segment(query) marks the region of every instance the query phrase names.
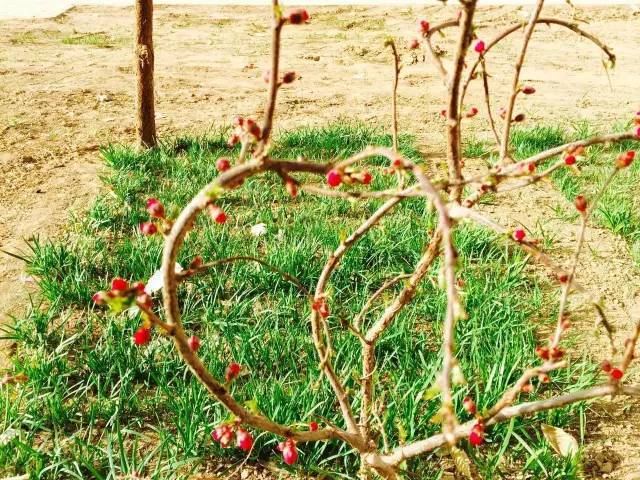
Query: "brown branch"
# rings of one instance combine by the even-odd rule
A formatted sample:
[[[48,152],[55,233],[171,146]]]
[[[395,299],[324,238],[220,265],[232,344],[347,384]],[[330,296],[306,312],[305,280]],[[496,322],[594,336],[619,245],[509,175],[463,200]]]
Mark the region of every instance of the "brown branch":
[[[490,97],[489,88],[488,75],[486,67],[486,63],[483,55],[480,58],[482,68],[481,73],[483,81],[483,87],[486,107],[491,129],[494,135],[498,149],[500,146],[500,139],[498,134],[493,116]]]
[[[523,41],[521,49],[515,65],[511,89],[511,93],[507,105],[502,137],[500,145],[500,156],[499,163],[504,164],[507,158],[509,151],[509,138],[516,98],[520,90],[519,80],[520,74],[531,37],[535,28],[536,23],[543,7],[544,0],[537,0],[535,8],[532,13],[529,21],[525,29]]]
[[[281,10],[277,0],[272,0],[272,10],[273,18],[272,33],[271,64],[267,105],[265,111],[265,116],[261,131],[261,137],[255,153],[258,157],[267,147],[272,127],[278,90],[280,86],[279,75],[280,49],[281,45],[281,31],[284,24],[281,14]]]
[[[542,400],[523,403],[502,409],[500,413],[487,422],[486,426],[490,426],[504,421],[542,411],[558,408],[575,403],[612,395],[640,396],[640,386],[625,386],[619,387],[615,385],[606,384]],[[448,443],[443,434],[439,434],[397,448],[387,455],[380,455],[373,453],[366,456],[366,461],[373,466],[378,464],[396,466],[409,459],[432,451]],[[476,419],[456,427],[453,436],[458,440],[467,437],[476,423]]]
[[[410,278],[412,274],[400,274],[385,282],[384,282],[382,286],[371,295],[367,300],[365,304],[360,311],[354,318],[353,323],[353,327],[358,331],[360,331],[362,322],[366,314],[370,309],[378,298],[387,290],[402,280]]]
[[[392,108],[392,134],[393,148],[394,152],[398,152],[398,126],[397,103],[397,91],[399,79],[399,75],[401,70],[400,60],[394,40],[391,38],[385,43],[391,48],[394,61],[394,76],[392,86],[391,106]]]
[[[461,27],[456,49],[453,67],[453,72],[448,84],[449,102],[447,112],[447,134],[448,140],[447,159],[449,171],[449,178],[453,180],[460,180],[462,176],[461,163],[460,118],[459,110],[460,106],[460,85],[465,63],[465,57],[473,35],[473,21],[477,0],[462,1],[462,7],[460,22]],[[462,193],[462,187],[454,186],[450,196],[456,201],[460,201]]]
[[[606,54],[610,62],[615,63],[615,54],[595,36],[581,29],[577,24],[564,20],[553,18],[539,18],[536,22],[537,24],[556,25],[564,27],[591,41]],[[504,38],[513,33],[519,31],[522,27],[522,23],[517,23],[507,28],[485,44],[485,51],[483,57],[486,57],[487,53]],[[475,76],[475,72],[481,60],[479,57],[469,70],[467,78],[462,89],[461,102],[463,102],[469,85]]]
[[[400,196],[388,200],[342,243],[338,247],[327,260],[316,285],[315,295],[316,299],[324,298],[325,290],[331,275],[348,249],[375,225],[379,222],[381,218],[397,205],[401,200]],[[328,349],[323,343],[320,334],[324,321],[317,310],[312,310],[311,317],[312,333],[317,352],[322,361],[321,365],[339,400],[343,414],[349,431],[353,432],[358,430],[353,414],[343,386],[337,378],[328,359]]]

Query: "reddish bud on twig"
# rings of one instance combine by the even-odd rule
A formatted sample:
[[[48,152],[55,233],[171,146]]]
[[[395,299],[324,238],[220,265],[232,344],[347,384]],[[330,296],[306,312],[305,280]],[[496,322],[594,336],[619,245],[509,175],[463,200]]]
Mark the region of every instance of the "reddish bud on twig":
[[[297,77],[297,75],[295,71],[289,71],[284,74],[282,79],[282,83],[285,84],[289,84],[295,81]]]
[[[326,178],[328,185],[332,187],[335,187],[339,186],[342,182],[342,177],[341,173],[337,170],[333,169],[327,173]]]
[[[484,424],[478,421],[473,427],[470,433],[469,437],[469,441],[472,446],[476,447],[481,445],[484,441]]]
[[[430,27],[430,26],[429,22],[425,20],[421,20],[419,23],[419,30],[422,35],[425,36],[429,33]]]
[[[236,443],[237,447],[246,452],[251,450],[253,443],[253,438],[250,433],[242,428],[238,428],[236,435]]]
[[[118,277],[118,278],[113,279],[111,285],[111,290],[116,291],[124,291],[128,289],[129,285],[127,281],[123,279]]]
[[[202,257],[198,255],[199,256],[194,257],[190,263],[189,268],[192,269],[196,269],[202,266],[204,262]]]
[[[237,134],[232,134],[227,143],[228,147],[232,148],[233,147],[238,143],[240,142],[240,136]]]
[[[463,406],[466,412],[472,415],[476,414],[477,408],[475,402],[469,397],[468,396],[463,399]]]
[[[420,43],[419,40],[414,38],[415,39],[412,39],[410,43],[409,48],[413,50],[417,49],[420,47]]]
[[[216,167],[219,172],[223,172],[228,170],[231,166],[230,160],[229,159],[225,157],[220,157],[216,162]]]
[[[157,226],[152,222],[144,222],[139,225],[139,228],[142,234],[150,236],[156,234],[158,231]]]
[[[97,304],[99,305],[103,305],[108,297],[106,292],[102,291],[100,291],[95,293],[92,297],[92,301]]]
[[[320,314],[323,318],[327,318],[329,316],[330,312],[328,305],[325,298],[323,297],[321,298],[315,299],[312,305],[312,309]]]
[[[298,193],[297,186],[296,182],[295,181],[291,179],[287,179],[285,182],[285,188],[288,193],[291,197],[296,197]]]
[[[147,309],[148,309],[152,308],[153,304],[153,300],[151,296],[145,293],[142,293],[136,297],[136,301],[138,305]]]
[[[287,465],[291,465],[295,463],[298,459],[298,455],[295,441],[288,439],[284,444],[282,448],[283,460]]]
[[[567,273],[561,273],[558,275],[558,279],[560,283],[565,283],[568,281],[569,277]]]
[[[158,218],[165,218],[165,211],[163,206],[161,202],[154,198],[149,198],[146,203],[147,210],[151,217]]]
[[[612,366],[611,362],[607,360],[603,360],[601,364],[601,369],[606,373],[610,373],[613,367]]]
[[[639,126],[636,130],[635,135],[636,133],[636,137],[640,138],[640,128]]]
[[[550,352],[548,348],[538,346],[535,351],[538,356],[543,360],[549,360],[550,356]]]
[[[227,368],[225,375],[225,378],[227,382],[229,382],[234,379],[238,376],[242,368],[238,363],[232,362]]]
[[[211,204],[208,207],[208,211],[210,216],[216,223],[220,224],[224,224],[227,220],[227,216],[223,210],[221,208]]]
[[[522,229],[515,229],[513,233],[513,237],[515,241],[519,242],[523,241],[526,236],[526,234],[524,230]]]
[[[133,335],[133,340],[135,345],[140,346],[149,343],[151,336],[151,329],[149,328],[140,327]]]
[[[296,25],[304,23],[308,21],[309,15],[306,9],[297,9],[291,11],[287,14],[286,18],[291,24]]]
[[[565,164],[570,166],[575,164],[576,162],[576,157],[573,155],[567,155],[564,160]]]
[[[526,116],[522,113],[519,113],[514,117],[512,121],[518,123],[524,121],[525,117]]]
[[[188,339],[188,345],[191,351],[196,352],[198,351],[201,345],[200,338],[194,335]]]
[[[534,87],[530,86],[526,86],[521,90],[523,94],[527,95],[534,94],[536,91]]]
[[[475,44],[474,49],[477,53],[482,54],[483,54],[486,48],[485,46],[485,42],[481,40],[478,40]]]
[[[580,212],[585,212],[587,208],[587,202],[584,196],[582,195],[577,195],[575,199],[575,205],[576,209]]]
[[[473,107],[465,114],[466,118],[471,118],[477,115],[479,111],[476,107]]]
[[[617,368],[613,368],[610,372],[609,374],[612,379],[617,381],[618,380],[622,379],[623,375],[624,377],[624,373],[621,369]]]
[[[317,431],[319,428],[319,426],[317,422],[313,421],[311,423],[310,421],[309,427],[311,431]]]
[[[628,167],[632,162],[635,156],[635,151],[627,151],[629,152],[624,152],[620,154],[617,158],[616,163],[617,168],[621,168],[620,169]]]
[[[233,125],[237,127],[242,127],[244,123],[244,118],[240,116],[236,116],[233,121]]]

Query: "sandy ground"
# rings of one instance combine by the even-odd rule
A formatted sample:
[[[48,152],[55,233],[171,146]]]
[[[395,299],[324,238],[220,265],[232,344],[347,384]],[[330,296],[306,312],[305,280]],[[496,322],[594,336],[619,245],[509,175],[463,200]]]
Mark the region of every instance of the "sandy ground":
[[[53,19],[0,21],[0,27],[0,211],[0,250],[24,251],[26,238],[61,236],[70,213],[83,210],[100,190],[97,175],[100,169],[99,144],[133,141],[132,11],[129,7],[77,7]],[[261,77],[268,60],[268,12],[265,8],[209,6],[159,6],[156,10],[156,74],[158,123],[161,136],[191,130],[200,133],[215,125],[228,125],[235,114],[259,116],[266,92]],[[283,67],[301,73],[301,79],[281,92],[277,122],[282,129],[302,124],[319,125],[342,119],[389,124],[390,54],[382,45],[386,36],[392,33],[404,46],[414,34],[416,18],[435,20],[453,17],[454,7],[328,7],[312,9],[313,22],[305,27],[285,29]],[[640,18],[630,7],[550,8],[544,14],[584,20],[584,28],[599,35],[618,55],[617,68],[606,75],[601,63],[602,54],[591,44],[561,29],[542,27],[534,38],[522,78],[537,88],[537,93],[522,100],[519,111],[525,112],[529,122],[585,119],[606,127],[640,109],[638,47],[640,43]],[[423,63],[403,47],[404,66],[399,93],[400,128],[417,134],[429,159],[441,164],[444,128],[438,113],[443,107],[444,90],[431,64]],[[621,329],[629,325],[639,281],[626,248],[605,230],[596,230],[589,239],[594,253],[580,280],[604,294]],[[616,403],[613,422],[603,418],[591,427],[590,444],[600,452],[617,451],[623,458],[613,464],[614,478],[631,478],[639,471],[638,408],[624,414]],[[489,213],[500,219],[512,218],[534,228],[539,219],[560,238],[559,258],[565,258],[576,228],[554,220],[553,206],[563,201],[554,190],[542,186],[528,196]],[[30,289],[21,276],[22,263],[4,255],[0,257],[0,316],[18,311]],[[517,36],[499,49],[505,55],[488,59],[496,105],[506,98],[512,58],[520,44]],[[484,39],[527,14],[528,7],[502,7],[482,8],[479,19],[493,19],[491,26],[478,29]],[[92,33],[103,34],[102,46],[66,44],[62,41]],[[488,139],[483,119],[468,120],[472,135]],[[473,85],[467,106],[481,106],[480,85]],[[608,466],[595,466],[596,479],[608,475]],[[452,52],[450,37],[441,43],[443,50]],[[585,318],[584,335],[592,334]],[[591,418],[604,415],[601,407]],[[526,205],[540,205],[533,211]],[[613,287],[601,289],[602,282]]]

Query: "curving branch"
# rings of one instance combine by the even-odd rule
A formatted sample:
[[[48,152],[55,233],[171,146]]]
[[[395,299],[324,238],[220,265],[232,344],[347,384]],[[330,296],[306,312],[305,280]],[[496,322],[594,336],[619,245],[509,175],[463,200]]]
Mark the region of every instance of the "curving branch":
[[[502,137],[500,145],[500,156],[499,163],[504,164],[507,159],[509,151],[509,137],[516,97],[520,91],[519,80],[521,71],[530,40],[544,4],[544,0],[537,0],[536,6],[532,12],[530,19],[525,29],[523,41],[521,49],[514,68],[514,72],[511,89],[511,93],[508,99]]]

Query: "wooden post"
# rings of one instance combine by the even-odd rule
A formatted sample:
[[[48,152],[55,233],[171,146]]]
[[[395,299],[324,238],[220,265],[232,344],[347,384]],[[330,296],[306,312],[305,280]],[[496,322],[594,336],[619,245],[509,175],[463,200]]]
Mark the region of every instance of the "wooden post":
[[[137,122],[136,126],[138,143],[142,148],[150,148],[155,146],[157,142],[155,120],[154,97],[154,81],[153,77],[154,71],[153,26],[153,0],[136,0],[136,43],[135,48],[137,83],[136,110]]]

